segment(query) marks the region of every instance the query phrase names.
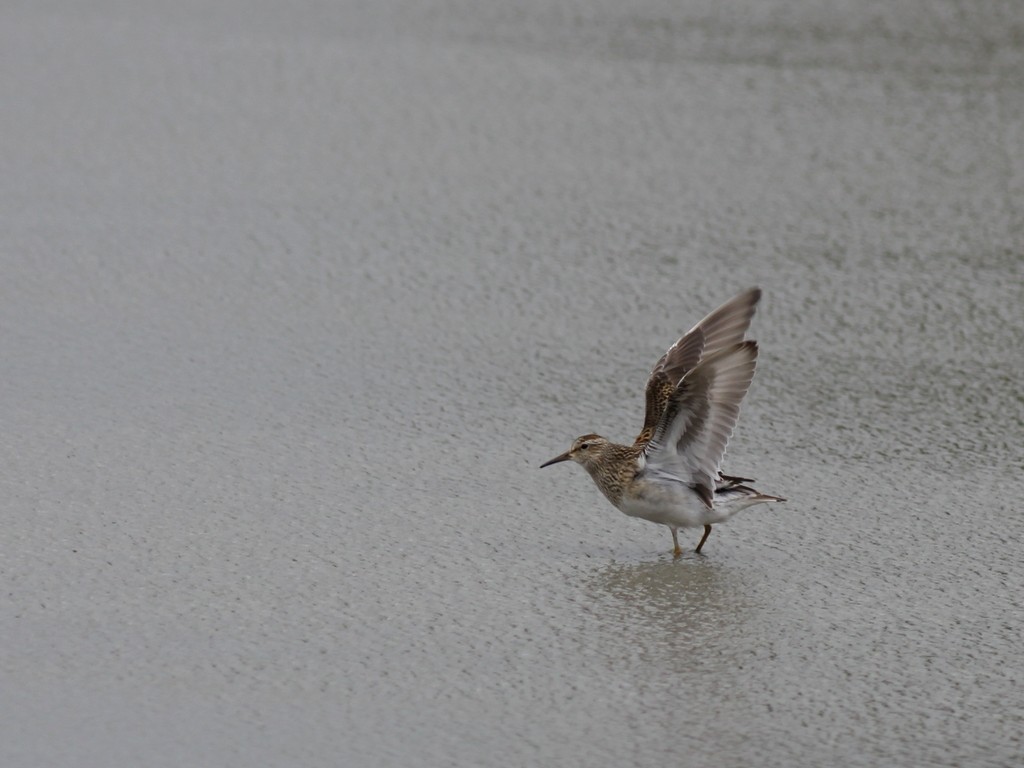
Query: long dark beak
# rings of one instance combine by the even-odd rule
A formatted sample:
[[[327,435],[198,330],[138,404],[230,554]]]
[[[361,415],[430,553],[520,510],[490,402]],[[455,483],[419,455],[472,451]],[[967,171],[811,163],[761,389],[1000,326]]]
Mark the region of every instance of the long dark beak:
[[[570,457],[570,451],[566,451],[566,452],[540,465],[540,468],[544,468],[548,466],[568,460]]]

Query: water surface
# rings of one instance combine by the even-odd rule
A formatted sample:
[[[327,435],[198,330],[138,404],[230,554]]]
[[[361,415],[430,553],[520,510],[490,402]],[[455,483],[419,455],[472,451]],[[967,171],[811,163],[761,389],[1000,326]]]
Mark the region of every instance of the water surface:
[[[1020,681],[1024,317],[1020,22],[1004,4],[874,6],[856,3],[437,3],[275,3],[34,5],[10,11],[2,30],[4,280],[0,281],[3,543],[1,750],[4,765],[578,765],[1011,764],[1020,760],[1024,712]],[[669,532],[614,511],[577,467],[536,468],[590,430],[624,441],[640,428],[644,375],[668,344],[715,305],[754,283],[766,291],[752,330],[763,352],[725,467],[790,502],[749,510],[714,532],[703,555],[671,560]]]

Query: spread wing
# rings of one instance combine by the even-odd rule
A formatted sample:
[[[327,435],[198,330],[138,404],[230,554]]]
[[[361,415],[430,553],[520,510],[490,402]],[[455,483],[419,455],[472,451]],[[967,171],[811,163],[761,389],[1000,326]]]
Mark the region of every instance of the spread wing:
[[[653,367],[647,383],[645,395],[646,405],[644,427],[633,443],[638,446],[646,445],[651,439],[665,411],[669,400],[682,378],[703,359],[742,341],[750,323],[761,295],[760,288],[752,288],[730,300],[709,314],[671,346]]]
[[[663,415],[644,451],[647,468],[653,473],[687,483],[697,491],[710,508],[719,475],[719,468],[738,417],[740,404],[748,389],[754,374],[758,349],[755,341],[745,341],[728,347],[705,357],[685,375],[670,396]]]

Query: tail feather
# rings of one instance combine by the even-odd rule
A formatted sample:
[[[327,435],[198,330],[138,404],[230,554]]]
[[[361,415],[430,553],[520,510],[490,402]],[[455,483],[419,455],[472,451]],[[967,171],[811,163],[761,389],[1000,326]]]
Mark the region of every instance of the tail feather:
[[[762,493],[751,487],[746,485],[728,483],[730,484],[720,485],[716,488],[716,497],[737,500],[741,498],[747,499],[750,503],[771,502],[786,502],[785,498]]]
[[[746,505],[764,502],[786,502],[785,498],[762,493],[746,483],[753,483],[753,479],[726,475],[719,471],[719,481],[716,486],[715,495],[725,500],[737,502],[741,499],[746,499]]]
[[[728,485],[736,485],[744,483],[751,483],[755,481],[751,478],[747,478],[727,475],[719,471],[719,477],[722,482]]]

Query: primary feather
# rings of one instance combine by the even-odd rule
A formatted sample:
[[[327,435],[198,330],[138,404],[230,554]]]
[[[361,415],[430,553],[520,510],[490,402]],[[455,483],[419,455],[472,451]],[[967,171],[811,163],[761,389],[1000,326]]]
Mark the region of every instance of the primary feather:
[[[644,425],[634,444],[640,446],[646,445],[654,435],[672,395],[682,378],[703,359],[742,341],[754,315],[761,293],[760,288],[752,288],[740,294],[710,313],[673,344],[654,365],[647,382],[645,392],[646,407]]]
[[[646,467],[654,474],[688,483],[701,496],[708,508],[712,506],[713,495],[720,478],[720,465],[738,417],[740,403],[748,390],[756,368],[757,344],[753,341],[745,341],[717,351],[701,360],[696,367],[687,372],[670,397],[652,439],[645,448]]]

